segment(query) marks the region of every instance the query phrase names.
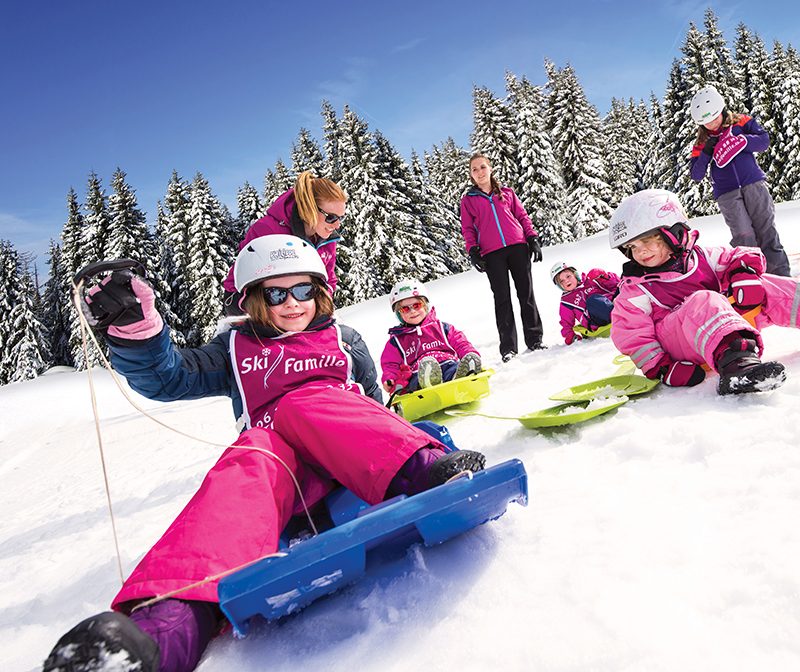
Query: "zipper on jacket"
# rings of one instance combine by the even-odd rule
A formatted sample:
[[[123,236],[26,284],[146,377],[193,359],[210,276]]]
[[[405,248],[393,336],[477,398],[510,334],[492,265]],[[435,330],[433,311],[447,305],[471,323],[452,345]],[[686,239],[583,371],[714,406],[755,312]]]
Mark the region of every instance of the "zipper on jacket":
[[[500,237],[502,242],[502,246],[507,247],[503,231],[500,224],[495,205],[492,195],[490,195],[486,197],[488,198],[492,209],[492,211]]]

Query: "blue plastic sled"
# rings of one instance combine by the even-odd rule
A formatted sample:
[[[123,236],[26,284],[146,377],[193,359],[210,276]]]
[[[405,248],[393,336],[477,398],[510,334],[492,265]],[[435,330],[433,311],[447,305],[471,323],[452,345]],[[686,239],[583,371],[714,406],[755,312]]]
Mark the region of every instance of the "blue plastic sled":
[[[371,507],[343,488],[335,492],[329,502],[331,517],[336,526],[312,538],[297,543],[285,550],[286,556],[266,558],[221,580],[218,587],[220,606],[231,623],[237,636],[246,636],[251,618],[259,615],[271,621],[296,612],[312,602],[361,578],[366,571],[368,550],[402,543],[404,547],[420,542],[430,546],[441,543],[478,525],[503,516],[510,501],[527,505],[527,474],[521,461],[513,459],[474,474],[472,478],[460,478],[409,498],[403,495]]]

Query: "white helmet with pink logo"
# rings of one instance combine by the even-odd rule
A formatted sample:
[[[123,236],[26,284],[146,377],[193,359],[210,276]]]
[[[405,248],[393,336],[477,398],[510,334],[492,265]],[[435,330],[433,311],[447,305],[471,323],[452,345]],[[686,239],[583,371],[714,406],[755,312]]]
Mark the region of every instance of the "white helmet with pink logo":
[[[682,224],[687,229],[688,216],[677,196],[672,192],[661,189],[647,189],[638,192],[622,200],[612,215],[609,226],[609,239],[611,248],[619,248],[626,243],[657,230],[668,230],[676,224]]]
[[[421,297],[427,300],[427,291],[425,285],[421,282],[412,278],[408,278],[399,281],[393,286],[389,295],[390,305],[393,311],[397,302],[409,298]]]
[[[324,263],[314,247],[309,242],[294,236],[283,234],[275,234],[256,238],[244,245],[237,256],[234,265],[234,283],[237,291],[241,292],[250,285],[268,278],[288,275],[303,274],[315,276],[326,282],[327,273]]]

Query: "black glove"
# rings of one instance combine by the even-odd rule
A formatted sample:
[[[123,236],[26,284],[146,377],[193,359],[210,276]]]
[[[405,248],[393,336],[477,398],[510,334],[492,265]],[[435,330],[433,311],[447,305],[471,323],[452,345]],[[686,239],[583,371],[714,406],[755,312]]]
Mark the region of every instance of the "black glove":
[[[527,243],[529,252],[529,256],[534,263],[542,261],[542,252],[540,244],[538,240],[538,236],[532,236],[527,239]]]
[[[717,144],[719,140],[719,136],[710,136],[707,140],[704,146],[702,151],[708,155],[713,156],[714,151]]]
[[[478,271],[482,273],[486,272],[486,262],[482,258],[480,254],[480,248],[477,246],[473,246],[469,251],[469,255],[470,261],[473,267]]]
[[[110,325],[122,327],[144,320],[144,315],[141,304],[131,285],[131,280],[135,274],[128,270],[117,270],[110,274],[98,285],[89,290],[82,304],[83,312],[91,326],[101,331],[106,331]]]

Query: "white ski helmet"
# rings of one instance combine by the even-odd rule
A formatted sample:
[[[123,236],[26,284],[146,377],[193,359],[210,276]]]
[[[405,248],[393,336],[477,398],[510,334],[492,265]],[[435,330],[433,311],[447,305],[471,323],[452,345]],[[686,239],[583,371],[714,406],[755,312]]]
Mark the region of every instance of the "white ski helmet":
[[[249,286],[267,278],[298,274],[306,274],[318,277],[327,283],[327,272],[324,264],[313,245],[306,241],[294,236],[282,234],[261,236],[249,242],[239,251],[234,264],[234,283],[237,291],[241,292]]]
[[[692,98],[690,105],[690,109],[693,121],[698,125],[702,125],[711,121],[721,114],[725,106],[724,100],[715,87],[708,85],[700,89]]]
[[[564,262],[559,262],[554,264],[550,270],[550,277],[554,284],[558,285],[557,277],[562,271],[567,270],[571,270],[575,275],[579,282],[581,281],[581,277],[576,268],[567,264]]]
[[[409,298],[419,297],[428,300],[426,286],[421,282],[412,278],[408,278],[398,281],[392,288],[389,295],[390,305],[393,311],[397,302]]]
[[[669,229],[676,224],[686,225],[688,217],[678,197],[672,192],[661,189],[645,189],[623,199],[612,215],[609,226],[609,239],[611,248],[619,248],[624,244],[653,231],[663,229]]]

